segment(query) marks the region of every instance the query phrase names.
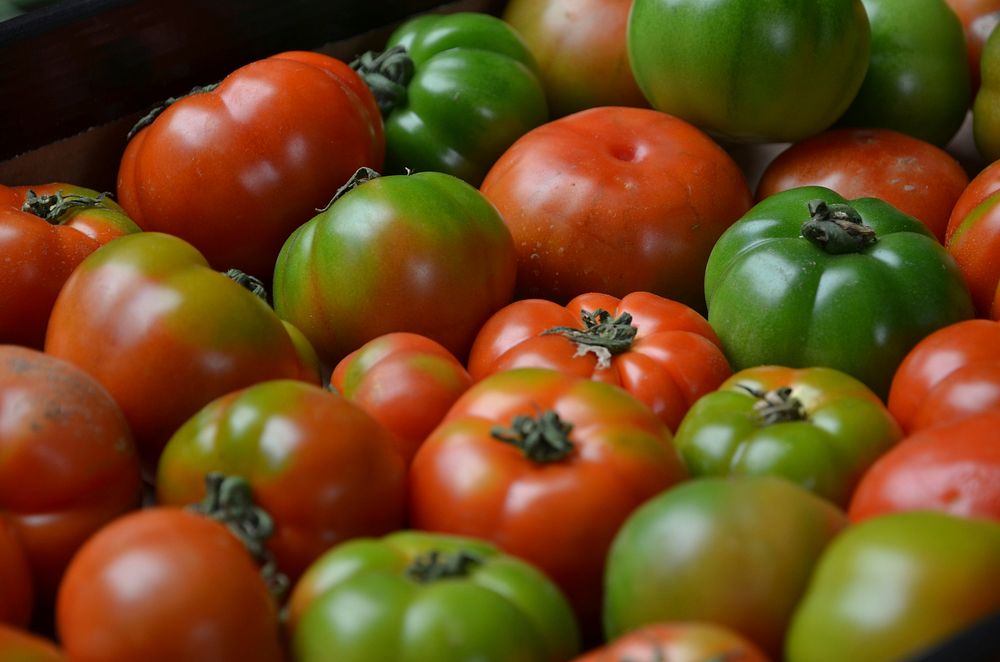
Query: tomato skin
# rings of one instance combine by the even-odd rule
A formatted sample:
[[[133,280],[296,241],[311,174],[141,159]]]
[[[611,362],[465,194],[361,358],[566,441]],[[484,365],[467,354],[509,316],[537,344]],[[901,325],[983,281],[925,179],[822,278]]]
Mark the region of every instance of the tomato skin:
[[[761,177],[755,197],[759,201],[777,192],[801,186],[813,185],[826,187],[847,198],[877,197],[921,221],[943,244],[948,220],[955,204],[969,183],[968,175],[957,160],[941,148],[908,135],[887,129],[842,128],[830,130],[792,145],[770,162]]]
[[[201,254],[184,240],[163,233],[145,232],[121,238],[89,256],[68,280],[54,306],[46,340],[46,352],[69,361],[90,374],[108,390],[125,413],[146,467],[152,471],[167,439],[186,420],[212,399],[256,382],[281,378],[316,381],[315,370],[304,363],[284,325],[266,303],[227,277],[211,269]]]
[[[559,117],[592,107],[607,106],[645,107],[649,104],[639,89],[631,72],[626,45],[627,19],[633,0],[510,0],[503,9],[502,18],[521,35],[537,61],[552,117]]]
[[[1000,191],[992,194],[975,207],[955,228],[948,239],[946,246],[949,253],[958,265],[968,285],[978,315],[982,317],[990,317],[1000,278],[1000,266],[996,259],[997,251],[1000,251]]]
[[[574,662],[619,662],[626,660],[633,662],[704,662],[708,660],[731,660],[735,662],[770,662],[759,648],[742,636],[727,628],[708,622],[689,621],[652,624],[632,630],[617,639],[574,660]]]
[[[147,508],[117,519],[91,537],[73,558],[59,591],[56,614],[58,633],[68,657],[75,662],[174,662],[178,660],[212,660],[216,662],[279,662],[285,659],[280,643],[277,606],[247,549],[222,523],[181,508]]]
[[[550,580],[529,563],[502,553],[484,540],[407,530],[376,539],[359,539],[336,546],[315,562],[295,587],[289,600],[288,624],[296,662],[366,662],[373,660],[460,662],[473,659],[488,662],[559,662],[569,659],[579,651],[579,631],[568,604]],[[419,580],[411,572],[414,562],[432,552],[451,557],[464,553],[477,559],[462,572],[436,580]],[[358,605],[365,605],[360,615]]]
[[[846,659],[868,662],[908,659],[927,646],[938,643],[1000,608],[1000,524],[986,520],[970,520],[933,512],[914,512],[883,515],[848,527],[824,552],[794,617],[787,638],[784,659],[788,662],[841,662]]]
[[[957,14],[963,27],[968,55],[972,94],[976,93],[980,84],[980,63],[982,49],[986,40],[1000,17],[1000,0],[946,0],[951,9]]]
[[[984,517],[1000,521],[1000,443],[997,439],[997,431],[1000,427],[1000,409],[994,409],[926,429],[906,438],[903,442],[879,458],[864,475],[853,496],[848,513],[854,522],[891,512],[918,510],[934,510],[964,517]]]
[[[981,84],[972,104],[973,137],[976,147],[985,160],[992,163],[1000,159],[1000,113],[997,109],[1000,98],[1000,31],[994,29],[984,44],[981,57]]]
[[[316,52],[290,51],[252,62],[230,73],[215,90],[186,96],[172,104],[128,142],[119,167],[117,189],[120,203],[143,230],[171,233],[193,244],[216,269],[238,268],[267,281],[283,241],[296,227],[310,218],[360,166],[381,168],[384,155],[383,125],[373,97],[358,75],[346,63]]]
[[[641,503],[686,476],[671,445],[669,429],[648,408],[618,387],[541,368],[519,368],[492,375],[470,387],[419,449],[410,467],[410,522],[414,528],[482,538],[536,565],[555,581],[573,604],[585,633],[596,631],[601,600],[600,580],[608,547],[621,522]],[[572,448],[559,460],[541,462],[490,434],[495,426],[509,427],[517,415],[536,416],[551,410],[573,427],[567,434]]]
[[[965,118],[972,95],[964,32],[961,22],[944,0],[863,0],[871,28],[871,55],[864,81],[847,110],[837,123],[843,126],[887,128],[911,135],[943,148],[957,132]]]
[[[1000,324],[990,320],[974,319],[949,325],[930,334],[914,346],[901,363],[893,378],[887,405],[906,433],[910,434],[941,423],[949,423],[979,412],[1000,407]]]
[[[620,386],[651,408],[673,432],[684,414],[698,398],[718,387],[732,372],[722,352],[715,332],[704,318],[689,306],[645,292],[635,292],[620,298],[590,292],[575,297],[565,306],[541,299],[519,300],[500,310],[484,324],[474,341],[469,360],[470,373],[478,381],[490,374],[518,367],[544,367]],[[544,334],[554,328],[586,329],[585,316],[604,309],[613,320],[628,312],[636,329],[634,341],[625,349],[609,357],[605,367],[593,351],[582,352],[586,344],[579,344],[563,334]]]
[[[67,563],[83,542],[107,522],[140,505],[142,488],[139,463],[132,437],[124,415],[109,393],[93,378],[70,363],[30,348],[0,345],[0,510],[13,525],[29,565],[38,605],[51,603]]]
[[[471,386],[473,380],[463,365],[439,343],[418,334],[398,332],[386,334],[370,341],[347,356],[335,366],[331,376],[331,385],[346,398],[370,414],[392,434],[396,447],[408,464],[419,447],[461,394]]]
[[[948,240],[962,221],[972,210],[993,193],[1000,190],[1000,160],[983,168],[969,183],[956,201],[949,217],[945,239]]]
[[[383,534],[403,527],[405,510],[405,467],[387,432],[364,411],[343,398],[314,385],[294,380],[266,381],[213,400],[192,417],[169,439],[159,461],[156,484],[157,502],[164,505],[181,506],[200,502],[205,496],[205,475],[213,471],[240,476],[250,483],[256,503],[274,519],[275,531],[267,542],[280,570],[294,581],[307,566],[331,546],[352,537]]]
[[[26,628],[30,623],[34,604],[34,591],[30,568],[20,539],[13,523],[6,515],[0,514],[0,629],[5,624]],[[2,645],[0,645],[0,661],[2,661]],[[0,640],[2,640],[2,630],[0,630]]]
[[[333,365],[370,340],[390,332],[406,331],[429,337],[463,360],[481,323],[512,298],[516,266],[512,238],[497,210],[474,188],[454,176],[436,172],[377,177],[361,183],[293,233],[282,248],[275,270],[273,297],[277,313],[297,326],[307,336],[325,363]]]
[[[54,643],[31,632],[2,624],[0,624],[0,662],[65,662],[66,658]]]
[[[821,551],[848,523],[843,513],[831,503],[782,478],[771,476],[745,476],[722,478],[697,478],[686,481],[652,498],[632,514],[614,538],[605,574],[604,626],[609,640],[644,625],[667,621],[708,621],[731,629],[749,639],[771,656],[779,657],[785,631]]]
[[[0,188],[0,252],[6,258],[0,262],[0,286],[4,293],[4,301],[0,308],[0,342],[22,345],[40,349],[43,345],[48,318],[59,290],[75,267],[88,255],[102,245],[118,237],[141,231],[117,204],[93,190],[64,183],[52,183],[44,185]],[[80,196],[94,202],[85,206],[69,207],[60,212],[52,207],[36,206],[38,213],[22,209],[29,189],[39,196]]]
[[[902,438],[901,429],[880,399],[862,383],[842,372],[822,367],[794,369],[777,366],[760,366],[740,371],[727,380],[714,392],[704,396],[689,410],[675,436],[674,442],[691,476],[757,475],[762,474],[780,475],[845,508],[855,487],[867,468]],[[783,388],[791,389],[785,402],[792,403],[797,411],[792,419],[780,418],[788,409],[770,407],[777,420],[769,421],[758,408],[767,402],[767,395]]]
[[[734,371],[765,364],[793,367],[826,366],[857,377],[882,398],[887,394],[893,374],[908,351],[922,338],[938,328],[974,316],[964,279],[952,259],[922,223],[874,197],[848,201],[827,188],[813,186],[792,189],[767,197],[729,228],[712,250],[704,278],[709,321],[720,337]],[[802,235],[803,226],[812,219],[811,202],[822,200],[827,205],[848,205],[876,235],[874,243],[838,254],[833,246],[824,247]]]
[[[654,108],[672,114],[726,140],[756,142],[796,141],[826,129],[842,114],[861,85],[869,57],[869,26],[861,0],[823,0],[795,3],[778,0],[738,0],[706,3],[701,0],[635,0],[629,19],[627,44],[632,68],[640,88]]]
[[[500,157],[485,178],[480,190],[498,209],[513,235],[517,257],[516,298],[544,298],[563,303],[580,294],[598,292],[620,297],[643,290],[703,310],[704,300],[699,279],[711,248],[725,229],[750,207],[753,198],[743,174],[733,159],[706,135],[682,120],[645,108],[603,107],[586,110],[548,123],[526,134]]]

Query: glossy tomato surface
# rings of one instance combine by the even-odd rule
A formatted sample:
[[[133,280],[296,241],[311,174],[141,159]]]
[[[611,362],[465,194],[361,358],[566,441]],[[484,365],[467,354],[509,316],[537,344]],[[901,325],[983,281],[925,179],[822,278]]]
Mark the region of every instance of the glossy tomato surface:
[[[517,259],[517,298],[547,298],[562,302],[591,291],[620,297],[632,292],[647,291],[702,310],[705,306],[700,280],[709,252],[721,233],[750,207],[752,195],[741,170],[725,151],[694,126],[664,113],[640,108],[606,107],[587,110],[548,123],[526,134],[499,158],[480,187],[483,193],[497,208],[513,235]]]
[[[574,660],[574,662],[621,662],[627,660],[634,662],[703,662],[707,660],[720,660],[738,662],[769,662],[767,658],[755,644],[728,628],[708,622],[685,621],[658,623],[640,627]]]
[[[1000,192],[994,192],[975,207],[956,225],[947,240],[947,250],[959,267],[969,288],[978,315],[982,317],[991,317],[1000,281],[1000,263],[997,259],[997,255],[1000,250]]]

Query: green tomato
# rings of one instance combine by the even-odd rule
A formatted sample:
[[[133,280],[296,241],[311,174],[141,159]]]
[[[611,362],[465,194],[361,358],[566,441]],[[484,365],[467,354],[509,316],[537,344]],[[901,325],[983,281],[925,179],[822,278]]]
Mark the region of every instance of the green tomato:
[[[992,521],[967,519],[936,512],[906,512],[868,519],[847,529],[825,550],[807,591],[794,616],[786,641],[786,662],[897,662],[940,642],[1000,608],[1000,524]]]
[[[776,657],[796,604],[805,590],[814,564],[827,544],[848,522],[841,509],[785,479],[772,476],[744,476],[725,478],[699,478],[683,482],[648,501],[628,518],[614,539],[606,565],[604,619],[606,637],[610,640],[645,624],[672,621],[708,621],[731,628]]]
[[[971,97],[971,83],[963,27],[957,15],[944,0],[864,0],[871,27],[871,60],[862,86],[839,124],[846,126],[886,128],[911,135],[942,147],[950,141],[964,121]]]
[[[864,470],[902,438],[901,429],[880,399],[861,382],[839,371],[823,367],[796,369],[773,366],[762,366],[744,370],[730,377],[715,391],[700,398],[685,415],[673,441],[692,476],[717,476],[751,474],[778,475],[787,478],[844,508]]]
[[[981,83],[973,104],[973,134],[975,145],[982,156],[990,163],[1000,159],[1000,30],[994,29],[984,45],[980,61]]]
[[[295,662],[370,662],[375,660],[455,662],[473,660],[484,662],[560,662],[571,658],[579,651],[578,631],[571,608],[554,584],[533,566],[478,539],[414,531],[401,531],[379,539],[359,538],[334,547],[312,565],[293,590],[289,604],[288,617]]]
[[[860,0],[814,0],[790,2],[786,0],[635,0],[628,23],[627,49],[637,83],[654,108],[682,118],[715,135],[729,140],[762,142],[798,140],[822,131],[833,123],[848,106],[862,83],[869,58],[869,24]]]
[[[848,373],[885,398],[895,369],[913,346],[932,331],[973,316],[970,294],[954,261],[923,224],[875,197],[849,201],[828,189],[816,186],[795,188],[768,197],[747,212],[720,237],[707,260],[705,287],[709,321],[717,332],[734,371],[767,364],[794,367],[825,366]]]
[[[481,325],[512,298],[517,268],[513,239],[495,207],[477,190],[455,176],[434,172],[371,178],[358,184],[289,236],[279,253],[272,282],[275,311],[301,330],[327,365],[332,365],[370,340],[390,332],[407,331],[432,338],[458,357],[464,357]]]
[[[459,12],[445,15],[431,14],[413,18],[396,29],[387,40],[386,51],[378,57],[368,53],[353,64],[372,89],[384,115],[387,172],[434,171],[452,174],[478,187],[490,166],[517,138],[549,119],[545,94],[536,61],[518,33],[499,18],[478,12]]]

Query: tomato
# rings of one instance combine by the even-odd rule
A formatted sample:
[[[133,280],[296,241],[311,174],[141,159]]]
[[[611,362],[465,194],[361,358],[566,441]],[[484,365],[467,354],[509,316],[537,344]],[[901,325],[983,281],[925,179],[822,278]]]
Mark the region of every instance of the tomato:
[[[444,172],[478,186],[490,165],[519,136],[549,119],[545,93],[535,60],[519,34],[499,18],[480,12],[456,12],[442,15],[430,14],[411,18],[389,35],[384,52],[366,54],[351,63],[373,90],[385,118],[386,171],[397,175],[407,170]]]
[[[67,562],[85,540],[107,522],[140,505],[142,485],[136,449],[123,412],[109,394],[95,379],[68,362],[32,349],[14,346],[0,346],[0,510],[11,522],[28,561],[37,602],[46,607],[53,598]]]
[[[993,193],[1000,190],[1000,160],[987,166],[975,175],[956,201],[950,214],[946,232],[946,242],[962,221],[972,210]]]
[[[770,474],[782,476],[844,507],[864,471],[903,436],[899,426],[880,399],[862,383],[842,372],[822,367],[795,369],[773,366],[762,366],[743,370],[729,378],[715,391],[698,400],[684,418],[673,441],[692,476],[712,476]]]
[[[769,662],[758,647],[730,629],[708,622],[675,622],[653,624],[635,629],[602,647],[575,659],[574,662],[621,662],[625,660],[632,662],[705,662],[709,660],[740,662]]]
[[[983,46],[980,64],[981,84],[972,104],[973,132],[974,142],[980,154],[990,163],[1000,159],[1000,113],[997,108],[1000,101],[1000,31],[994,29]]]
[[[243,477],[251,485],[256,502],[274,519],[274,532],[267,543],[280,569],[294,581],[314,559],[334,544],[353,537],[388,533],[403,526],[405,509],[405,466],[388,433],[363,411],[350,402],[315,385],[293,380],[271,380],[234,392],[210,402],[183,425],[166,444],[158,466],[156,486],[157,502],[177,506],[199,502],[205,495],[205,476],[212,472]]]
[[[928,646],[938,643],[1000,608],[1000,524],[989,521],[973,521],[935,512],[913,512],[879,516],[849,527],[831,543],[820,560],[789,629],[784,658],[787,662],[841,662],[848,659],[858,662],[879,662],[908,659]]]
[[[152,470],[167,439],[192,415],[214,398],[260,381],[287,377],[318,382],[318,377],[300,356],[285,326],[266,303],[223,274],[213,271],[200,253],[184,240],[162,233],[145,232],[119,239],[88,256],[67,282],[53,308],[45,346],[46,352],[75,364],[99,381],[119,403],[128,421],[147,469]]]
[[[61,183],[54,183],[40,186],[24,187],[0,187],[0,253],[5,257],[0,262],[0,285],[5,295],[0,309],[0,342],[42,348],[44,341],[47,321],[58,292],[75,267],[88,255],[102,245],[120,236],[139,231],[139,227],[108,197],[90,189]]]
[[[732,372],[720,348],[715,332],[704,318],[688,306],[645,292],[635,292],[619,298],[591,292],[576,297],[565,306],[541,299],[519,300],[498,311],[481,329],[470,352],[469,369],[477,381],[490,374],[517,367],[543,367],[620,386],[651,408],[672,431],[676,429],[683,415],[698,398],[718,387]]]
[[[369,662],[375,660],[457,662],[476,659],[485,662],[561,662],[574,656],[579,650],[578,629],[568,604],[553,584],[531,564],[501,552],[483,540],[403,530],[380,539],[356,539],[333,548],[313,564],[294,589],[289,602],[289,626],[296,662]]]
[[[494,207],[478,191],[460,179],[444,173],[425,172],[409,175],[369,176],[290,236],[280,253],[273,278],[275,310],[305,333],[323,360],[332,366],[367,342],[386,333],[404,331],[427,336],[463,360],[479,327],[491,314],[511,300],[514,285],[515,257],[510,233]]]
[[[841,128],[828,131],[790,146],[766,166],[757,189],[757,199],[761,200],[775,193],[800,186],[815,185],[829,188],[846,198],[876,197],[888,202],[901,211],[918,219],[943,243],[948,220],[954,205],[969,183],[968,175],[957,160],[941,148],[908,135],[885,129]]]
[[[971,85],[963,27],[957,16],[944,0],[863,0],[871,26],[871,57],[863,84],[839,123],[845,126],[885,128],[908,134],[943,148],[952,138],[964,121],[971,97]]]
[[[863,476],[851,500],[849,514],[853,522],[890,512],[913,510],[934,510],[967,517],[986,517],[1000,521],[1000,443],[997,432],[1000,422],[1000,409],[993,409],[917,432],[878,459]]]
[[[796,141],[826,129],[844,112],[861,85],[869,59],[869,26],[861,0],[814,0],[810,2],[787,2],[783,0],[735,0],[707,3],[700,0],[635,0],[629,19],[627,42],[631,65],[640,88],[654,108],[677,116],[726,140],[762,142]]]
[[[570,599],[587,636],[598,629],[601,598],[601,578],[608,546],[621,523],[641,503],[685,477],[683,469],[671,445],[669,430],[651,410],[620,388],[542,368],[521,368],[490,375],[465,392],[417,452],[410,469],[410,522],[414,528],[483,538],[537,566],[551,577]]]
[[[888,400],[888,408],[908,434],[942,423],[949,423],[979,412],[1000,407],[1000,324],[992,321],[976,319],[949,325],[927,336],[914,346],[901,363],[893,378]]]
[[[773,195],[756,205],[720,238],[709,258],[705,276],[708,320],[717,331],[734,370],[768,364],[796,367],[825,366],[851,374],[884,398],[897,366],[909,350],[929,332],[972,316],[972,305],[960,271],[923,224],[875,197],[849,201],[824,187],[801,187]]]
[[[331,376],[331,385],[346,398],[370,414],[392,434],[397,449],[408,463],[424,440],[444,416],[455,401],[472,383],[472,379],[462,364],[439,343],[418,334],[396,332],[375,338],[350,354],[336,365]]]
[[[34,591],[30,567],[17,531],[11,519],[0,513],[0,629],[4,623],[25,628],[30,623],[34,604]],[[3,661],[2,644],[0,644],[0,661]],[[0,630],[0,641],[2,641],[2,630]]]
[[[946,0],[951,9],[957,14],[962,24],[965,36],[972,91],[975,95],[980,83],[980,62],[982,49],[985,42],[1000,18],[1000,0]]]
[[[970,211],[954,228],[947,241],[946,247],[961,271],[970,290],[977,314],[982,317],[990,317],[997,294],[997,288],[1000,283],[1000,266],[995,257],[1000,247],[1000,191],[993,193]]]
[[[59,591],[56,612],[58,635],[68,657],[75,662],[175,662],[179,660],[211,660],[215,662],[281,662],[285,657],[281,647],[277,605],[252,555],[226,524],[190,510],[170,507],[151,507],[119,518],[93,535],[72,560]]]
[[[643,290],[704,310],[704,300],[700,280],[710,250],[723,231],[751,206],[752,196],[742,172],[733,159],[701,131],[674,117],[649,109],[605,107],[587,110],[548,123],[524,135],[493,165],[480,190],[498,209],[513,235],[517,257],[517,298],[544,298],[562,302],[591,291],[619,297]]]
[[[5,625],[0,624],[0,662],[65,662],[66,658],[55,644],[47,639],[27,631]]]
[[[503,9],[502,18],[520,34],[537,61],[552,117],[559,117],[592,107],[607,106],[648,106],[647,101],[638,87],[632,74],[626,47],[626,31],[628,14],[633,4],[632,0],[510,0]]]
[[[604,625],[609,640],[646,624],[675,621],[706,621],[734,630],[777,659],[794,608],[805,590],[814,565],[825,546],[846,526],[846,516],[833,504],[784,479],[772,476],[746,476],[725,478],[699,478],[686,481],[653,498],[633,513],[617,533],[609,554],[605,576]]]
[[[119,169],[117,187],[120,203],[143,230],[171,233],[193,244],[216,269],[238,268],[260,278],[269,280],[277,254],[287,236],[323,206],[359,166],[381,168],[384,155],[383,129],[376,102],[360,77],[343,62],[320,53],[293,51],[252,62],[232,72],[215,88],[190,94],[175,101],[131,139],[124,151]]]

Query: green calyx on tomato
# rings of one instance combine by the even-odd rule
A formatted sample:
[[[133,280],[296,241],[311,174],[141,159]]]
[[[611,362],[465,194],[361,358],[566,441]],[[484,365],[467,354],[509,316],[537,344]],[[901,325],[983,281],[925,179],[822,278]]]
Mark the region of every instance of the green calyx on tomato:
[[[618,317],[614,317],[607,311],[600,308],[594,311],[581,310],[580,316],[584,324],[583,329],[562,326],[550,328],[543,332],[543,335],[554,334],[562,335],[575,343],[577,347],[576,357],[591,352],[598,358],[598,368],[609,368],[612,356],[625,352],[632,348],[638,329],[632,322],[632,314],[623,311]]]
[[[350,64],[371,88],[384,118],[387,169],[394,173],[410,170],[446,172],[478,186],[490,166],[517,138],[548,119],[548,108],[536,61],[518,33],[499,18],[481,12],[458,12],[453,14],[420,16],[404,23],[388,38],[385,52],[364,54]]]
[[[69,220],[69,212],[74,209],[87,208],[95,208],[116,209],[104,204],[109,195],[108,193],[101,193],[95,196],[76,193],[68,193],[64,194],[61,190],[51,194],[38,195],[34,190],[28,190],[20,210],[36,215],[54,225],[60,225]],[[139,231],[136,226],[135,231]]]
[[[705,286],[709,322],[718,333],[727,356],[735,371],[766,364],[792,367],[825,366],[848,373],[885,398],[894,371],[908,351],[929,332],[974,315],[968,289],[954,261],[923,224],[878,198],[861,198],[850,202],[827,188],[812,186],[790,189],[771,196],[756,205],[726,231],[713,248],[706,267]]]
[[[510,428],[495,425],[491,430],[491,436],[499,441],[511,444],[521,450],[525,457],[535,462],[542,463],[559,461],[573,451],[574,446],[568,435],[572,429],[572,424],[562,420],[554,410],[547,410],[535,417],[523,415],[514,416]]]

